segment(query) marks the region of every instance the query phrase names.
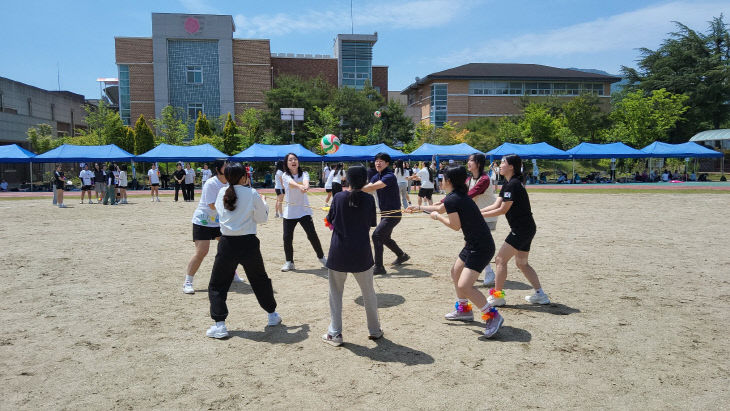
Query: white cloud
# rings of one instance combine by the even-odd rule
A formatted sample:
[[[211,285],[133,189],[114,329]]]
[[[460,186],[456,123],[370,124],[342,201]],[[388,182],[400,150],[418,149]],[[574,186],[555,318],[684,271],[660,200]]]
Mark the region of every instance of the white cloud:
[[[667,35],[676,29],[672,21],[679,21],[696,30],[705,31],[708,26],[707,22],[721,13],[730,14],[730,5],[726,2],[695,2],[683,1],[657,5],[541,33],[532,33],[521,35],[515,38],[489,41],[477,47],[464,49],[453,54],[442,61],[512,61],[543,56],[554,57],[633,50],[641,47],[656,48]]]
[[[384,27],[400,29],[418,29],[442,26],[452,21],[460,14],[480,3],[481,0],[416,0],[404,2],[383,1],[375,2],[367,2],[363,5],[359,5],[354,11],[354,24],[356,31],[368,30],[376,30],[380,27]],[[247,16],[243,14],[237,14],[234,18],[238,34],[248,37],[268,37],[300,32],[327,31],[342,31],[351,27],[350,13],[349,8],[342,8],[336,11],[309,11],[297,14],[287,14],[283,13],[268,15]]]

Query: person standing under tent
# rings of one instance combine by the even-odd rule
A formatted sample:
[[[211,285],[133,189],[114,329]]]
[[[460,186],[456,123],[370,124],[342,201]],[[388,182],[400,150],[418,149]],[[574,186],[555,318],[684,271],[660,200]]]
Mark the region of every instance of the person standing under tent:
[[[203,167],[203,168],[201,172],[201,188],[203,187],[208,179],[212,177],[212,172],[209,168],[208,164],[204,162]]]
[[[610,161],[610,178],[611,182],[615,183],[616,181],[616,158],[611,158]],[[653,169],[652,172],[653,174]]]
[[[66,178],[61,170],[61,164],[57,164],[54,173],[54,182],[53,182],[56,194],[56,202],[59,208],[66,208],[67,206],[65,205],[63,200]]]
[[[185,163],[185,174],[184,185],[188,195],[186,201],[189,202],[194,202],[194,186],[196,174],[194,169],[190,165],[190,163]]]
[[[346,179],[344,169],[344,163],[338,163],[335,167],[333,171],[333,175],[331,183],[332,187],[332,197],[343,190],[342,183],[343,179],[347,180]]]
[[[424,162],[424,167],[416,173],[415,177],[420,183],[420,187],[418,193],[418,204],[421,205],[425,201],[426,205],[432,205],[433,203],[432,197],[434,190],[434,172],[430,166],[430,162]]]
[[[468,190],[468,196],[473,199],[480,209],[484,208],[492,204],[496,201],[495,190],[489,175],[485,170],[486,160],[485,156],[480,153],[475,153],[469,156],[467,163],[468,176],[466,183]],[[484,271],[484,277],[483,284],[489,286],[494,284],[495,274],[488,261]],[[483,217],[490,231],[496,230],[497,217]]]
[[[119,168],[119,187],[121,198],[121,204],[128,204],[127,197],[128,178],[127,173],[127,164],[122,164]]]
[[[325,204],[329,204],[330,201],[333,195],[332,190],[333,181],[335,172],[329,166],[325,168],[326,172],[324,187],[327,194],[325,201]]]
[[[276,195],[275,216],[276,218],[280,218],[283,216],[283,212],[282,208],[285,192],[282,180],[282,177],[284,173],[284,164],[283,160],[277,160],[275,165],[276,171],[274,178],[274,186]]]
[[[106,190],[105,183],[104,184],[105,178],[105,174],[103,168],[103,166],[98,163],[95,163],[93,173],[94,171],[94,182],[97,204],[101,203],[103,197]]]
[[[329,163],[325,163],[324,166],[320,179],[321,183],[325,185],[330,172],[331,171]],[[326,202],[328,203],[330,197],[329,195]],[[324,188],[328,188],[326,186]]]
[[[176,165],[176,169],[173,173],[174,185],[174,190],[175,192],[174,197],[174,201],[177,202],[179,198],[179,191],[182,191],[183,197],[187,203],[187,190],[185,186],[185,171],[183,170],[182,163],[178,162]]]
[[[536,225],[531,210],[529,198],[523,183],[523,177],[520,171],[522,162],[519,156],[512,154],[504,157],[500,164],[500,174],[505,177],[505,182],[495,203],[480,210],[483,217],[495,217],[504,214],[510,226],[510,232],[496,256],[496,270],[495,287],[490,290],[489,303],[493,306],[503,306],[505,303],[503,287],[507,276],[507,264],[514,256],[517,267],[521,270],[534,289],[534,294],[526,296],[525,300],[532,304],[550,304],[548,296],[543,290],[537,274],[528,261],[531,243],[536,233]]]
[[[395,165],[394,174],[396,177],[403,208],[407,208],[410,203],[408,196],[408,180],[410,176],[409,171],[405,168],[402,160],[396,160]]]
[[[397,255],[391,266],[398,266],[409,260],[410,256],[402,250],[392,238],[392,231],[401,220],[401,212],[399,191],[397,179],[390,168],[391,158],[388,153],[380,152],[375,157],[375,166],[377,173],[371,178],[370,183],[363,187],[364,192],[376,192],[378,203],[381,213],[385,212],[388,215],[381,215],[380,223],[373,232],[372,237],[374,252],[374,274],[378,275],[387,274],[383,261],[384,245]]]
[[[116,186],[114,170],[117,167],[113,163],[109,165],[107,170],[105,183],[107,187],[106,189],[106,193],[103,200],[103,205],[116,205]]]
[[[322,266],[326,267],[326,259],[312,219],[312,210],[309,206],[309,201],[307,195],[309,188],[309,174],[301,170],[298,157],[293,153],[288,153],[284,158],[285,172],[282,178],[285,194],[283,217],[283,236],[285,256],[286,260],[280,271],[288,272],[295,269],[294,262],[293,234],[297,224],[301,224]]]
[[[82,182],[81,193],[81,200],[80,204],[84,204],[84,193],[87,193],[88,201],[89,204],[93,204],[91,197],[91,191],[93,187],[94,173],[90,171],[88,165],[84,164],[83,170],[80,172],[79,176]]]
[[[150,169],[147,174],[151,192],[151,202],[156,202],[154,201],[160,202],[159,196],[160,174],[157,168],[157,164],[153,163]]]
[[[277,305],[271,281],[266,272],[260,249],[260,242],[256,235],[257,225],[265,222],[268,218],[268,207],[263,198],[253,189],[245,186],[250,184],[247,174],[241,163],[228,163],[225,169],[225,178],[229,183],[228,188],[219,191],[214,204],[219,219],[221,235],[208,287],[211,317],[215,323],[206,331],[206,336],[217,339],[228,338],[229,334],[225,322],[228,316],[227,295],[235,275],[235,270],[238,265],[242,265],[259,304],[267,313],[267,326],[275,326],[283,322],[276,310]]]

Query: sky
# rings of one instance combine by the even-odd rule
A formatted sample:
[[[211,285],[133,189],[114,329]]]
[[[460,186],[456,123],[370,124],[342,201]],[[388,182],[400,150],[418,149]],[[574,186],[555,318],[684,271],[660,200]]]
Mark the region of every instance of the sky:
[[[236,28],[234,38],[270,38],[271,53],[332,54],[333,40],[338,33],[379,33],[372,64],[389,66],[389,90],[403,90],[418,77],[464,64],[480,62],[529,63],[560,67],[592,68],[618,75],[622,65],[635,67],[640,48],[656,49],[676,27],[672,21],[678,21],[698,31],[706,32],[711,19],[722,14],[730,17],[730,1],[552,0],[361,0],[259,1],[169,0],[116,2],[99,0],[43,1],[3,1],[0,16],[0,76],[49,90],[65,89],[91,98],[99,98],[98,77],[117,77],[114,49],[114,37],[151,37],[151,12],[233,15]]]

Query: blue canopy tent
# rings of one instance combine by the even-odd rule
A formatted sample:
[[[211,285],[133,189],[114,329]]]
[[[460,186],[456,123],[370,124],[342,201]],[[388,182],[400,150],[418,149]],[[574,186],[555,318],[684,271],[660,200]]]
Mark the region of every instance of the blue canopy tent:
[[[142,162],[163,162],[194,161],[199,162],[206,161],[213,161],[219,159],[226,159],[230,157],[209,144],[205,144],[192,146],[175,146],[162,143],[148,152],[135,156],[135,161]]]
[[[270,161],[283,160],[288,153],[295,153],[301,162],[310,162],[321,161],[324,157],[316,154],[305,148],[300,144],[276,145],[268,145],[256,143],[239,153],[231,157],[231,160],[244,161]]]
[[[402,159],[406,158],[407,155],[382,143],[376,145],[360,146],[344,144],[341,145],[336,153],[324,155],[324,161],[348,161],[369,160],[373,160],[375,155],[381,152],[384,152],[390,155],[392,160]]]
[[[515,154],[519,156],[523,159],[571,159],[570,154],[562,150],[556,148],[544,142],[531,144],[522,144],[504,143],[496,148],[486,153],[487,156],[492,157],[499,157],[511,154]]]
[[[426,161],[436,157],[442,159],[466,160],[470,154],[483,153],[465,143],[450,145],[437,145],[428,143],[424,143],[414,151],[406,155],[407,158],[420,161]]]
[[[30,186],[32,191],[32,160],[37,155],[15,144],[8,145],[0,146],[0,163],[29,163],[30,182]]]
[[[645,152],[633,148],[623,143],[619,142],[604,144],[596,144],[584,142],[568,150],[565,151],[570,154],[573,159],[594,159],[617,158],[644,158],[649,156]]]
[[[103,162],[108,161],[129,162],[133,160],[134,156],[113,144],[97,146],[84,146],[65,144],[54,149],[42,154],[33,157],[33,162],[49,163],[52,162],[83,162],[94,161]]]
[[[685,158],[686,167],[690,158],[723,158],[721,168],[724,176],[724,153],[710,149],[693,142],[689,142],[678,144],[670,144],[657,141],[641,149],[649,158]]]

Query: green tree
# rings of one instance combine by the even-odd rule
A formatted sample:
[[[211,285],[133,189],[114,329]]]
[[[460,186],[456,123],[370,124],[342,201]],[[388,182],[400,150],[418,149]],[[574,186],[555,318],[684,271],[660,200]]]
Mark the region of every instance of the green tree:
[[[37,154],[42,154],[62,144],[62,140],[53,137],[53,130],[51,126],[47,124],[42,123],[34,127],[29,128],[26,133],[31,144],[31,150]]]
[[[673,94],[683,94],[688,97],[687,104],[689,108],[686,114],[686,121],[680,124],[671,135],[671,140],[684,141],[697,132],[709,128],[718,128],[730,119],[730,35],[721,15],[712,19],[707,34],[696,31],[681,23],[676,22],[677,31],[671,33],[657,50],[641,49],[641,58],[638,63],[638,69],[623,67],[622,71],[629,80],[631,90],[642,90],[647,93],[656,90],[665,89]]]
[[[347,87],[339,88],[333,102],[336,115],[341,119],[340,136],[341,142],[350,144],[355,140],[358,135],[368,134],[368,132],[375,123],[376,119],[374,113],[384,104],[384,99],[368,83],[363,90],[357,90]],[[382,141],[382,135],[378,138],[374,137],[378,142]]]
[[[135,138],[134,131],[131,127],[125,126],[124,129],[124,135],[117,145],[122,149],[130,153],[135,153]]]
[[[558,129],[561,125],[559,121],[552,115],[549,108],[542,104],[536,103],[532,103],[525,108],[523,117],[519,123],[520,132],[522,136],[523,143],[528,144],[543,142],[553,145],[557,145],[555,134]]]
[[[158,145],[162,143],[173,145],[181,145],[188,136],[189,131],[185,120],[185,114],[183,109],[179,107],[168,106],[161,111],[160,118],[152,120],[156,133],[155,144]]]
[[[252,107],[247,109],[242,113],[237,116],[238,128],[238,136],[239,145],[236,150],[241,151],[249,147],[256,142],[260,142],[264,131],[263,120],[264,113],[260,110]]]
[[[518,144],[524,143],[523,139],[519,124],[518,125],[519,119],[518,117],[508,118],[510,117],[504,117],[498,122],[497,127],[497,137],[501,143],[508,142]]]
[[[654,141],[668,141],[671,133],[682,119],[682,115],[689,109],[685,104],[689,96],[671,93],[663,89],[652,91],[647,97],[642,90],[627,93],[625,97],[616,104],[610,116],[614,123],[612,128],[604,131],[602,137],[604,141],[621,141],[639,147],[643,147]]]
[[[607,126],[608,115],[602,112],[599,103],[599,98],[592,94],[583,94],[579,96],[571,99],[562,106],[561,110],[566,122],[566,126],[574,136],[576,136],[582,141],[597,142],[597,132]]]
[[[485,152],[497,147],[504,142],[500,137],[499,130],[499,122],[491,118],[485,118],[480,118],[470,121],[462,127],[470,132],[466,136],[465,142],[471,146],[481,151]]]
[[[155,147],[155,143],[154,136],[143,115],[140,116],[135,124],[134,133],[134,154],[137,155],[145,153]]]
[[[224,149],[225,149],[224,139],[220,136],[216,135],[197,135],[191,140],[190,144],[193,145],[210,144],[219,150],[225,153]]]
[[[87,125],[87,129],[83,129],[77,130],[77,134],[93,137],[92,145],[100,145],[113,144],[113,141],[118,141],[121,137],[121,132],[123,125],[119,113],[113,110],[101,99],[98,106],[99,107],[86,104],[83,107],[86,113],[85,121]],[[88,142],[90,140],[84,139]]]
[[[240,145],[240,140],[238,139],[237,128],[235,122],[234,122],[230,113],[229,112],[223,129],[222,135],[223,145],[223,150],[222,150],[225,154],[232,155],[237,151]]]
[[[381,112],[381,116],[380,121],[382,125],[381,141],[389,145],[393,145],[399,142],[406,143],[413,139],[414,125],[411,119],[405,115],[405,111],[404,106],[392,99]]]
[[[318,143],[322,136],[329,134],[336,133],[339,127],[339,119],[335,113],[335,107],[332,105],[328,105],[322,108],[318,107],[314,107],[315,115],[310,117],[305,123],[305,127],[310,136],[312,136],[307,142],[306,147],[318,147],[318,149],[321,153],[321,148]]]
[[[209,136],[213,135],[210,123],[207,118],[205,114],[199,111],[197,119],[195,123],[195,129],[194,133],[195,137],[202,136]]]

